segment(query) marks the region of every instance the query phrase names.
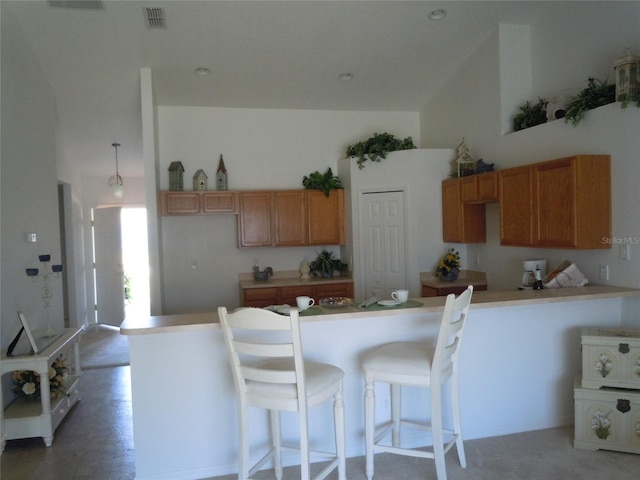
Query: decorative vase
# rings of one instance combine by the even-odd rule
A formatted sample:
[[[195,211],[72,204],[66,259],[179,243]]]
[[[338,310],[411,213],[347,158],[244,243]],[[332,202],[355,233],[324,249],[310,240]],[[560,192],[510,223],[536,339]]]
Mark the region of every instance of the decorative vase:
[[[459,275],[459,270],[458,268],[454,268],[447,273],[440,276],[441,280],[447,282],[451,282],[457,280],[457,279]]]

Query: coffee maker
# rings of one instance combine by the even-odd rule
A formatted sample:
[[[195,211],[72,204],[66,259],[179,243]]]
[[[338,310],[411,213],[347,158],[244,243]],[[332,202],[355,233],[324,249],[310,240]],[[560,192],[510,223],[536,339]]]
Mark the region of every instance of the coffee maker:
[[[527,261],[523,261],[523,269],[524,271],[522,279],[522,288],[533,288],[533,285],[536,279],[535,273],[538,268],[542,279],[546,276],[547,266],[547,260],[529,260]]]

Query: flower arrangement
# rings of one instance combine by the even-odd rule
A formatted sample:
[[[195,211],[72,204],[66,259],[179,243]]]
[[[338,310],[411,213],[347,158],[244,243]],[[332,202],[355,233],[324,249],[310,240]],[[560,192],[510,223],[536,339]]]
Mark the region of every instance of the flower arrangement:
[[[40,398],[41,394],[40,387],[40,376],[37,372],[28,370],[21,370],[12,372],[13,385],[12,390],[16,396],[35,399]],[[58,398],[64,392],[63,382],[67,375],[67,367],[65,363],[65,359],[59,355],[54,361],[50,367],[48,373],[51,398]]]
[[[598,361],[594,363],[594,368],[600,373],[602,377],[606,377],[611,371],[613,367],[612,361],[609,361],[607,353],[601,353]]]
[[[440,260],[437,268],[435,272],[435,277],[445,277],[449,275],[451,271],[455,269],[459,269],[461,265],[459,253],[451,247],[444,256]]]
[[[594,413],[591,422],[591,428],[599,439],[607,439],[611,434],[611,422],[609,419],[610,412],[604,413],[599,410]]]

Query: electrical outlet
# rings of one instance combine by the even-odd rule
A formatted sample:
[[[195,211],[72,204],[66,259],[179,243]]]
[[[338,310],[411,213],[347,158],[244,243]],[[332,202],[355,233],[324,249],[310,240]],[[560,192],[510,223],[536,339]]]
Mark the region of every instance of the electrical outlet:
[[[600,265],[600,271],[599,276],[600,280],[607,281],[609,280],[609,269],[608,265]]]
[[[621,260],[628,261],[630,260],[630,253],[629,244],[624,244],[620,245],[619,255]]]

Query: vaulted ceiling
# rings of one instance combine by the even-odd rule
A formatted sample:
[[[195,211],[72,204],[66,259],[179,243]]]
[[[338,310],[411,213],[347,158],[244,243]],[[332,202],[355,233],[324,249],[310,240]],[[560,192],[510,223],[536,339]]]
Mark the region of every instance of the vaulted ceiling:
[[[58,107],[60,152],[85,176],[106,176],[113,172],[113,141],[120,142],[121,171],[125,175],[142,175],[142,154],[139,73],[143,66],[152,69],[155,100],[158,105],[381,111],[420,111],[434,93],[500,22],[535,24],[554,14],[570,15],[578,9],[592,8],[597,2],[509,1],[254,1],[139,1],[135,0],[91,2],[1,1],[1,13],[15,23],[28,41],[52,87]],[[164,16],[164,28],[150,28],[144,23],[148,8],[161,8]],[[436,21],[428,19],[431,11],[445,9],[446,17]],[[211,73],[204,77],[193,72],[198,67],[206,67]],[[338,79],[343,72],[353,75],[349,81]]]

